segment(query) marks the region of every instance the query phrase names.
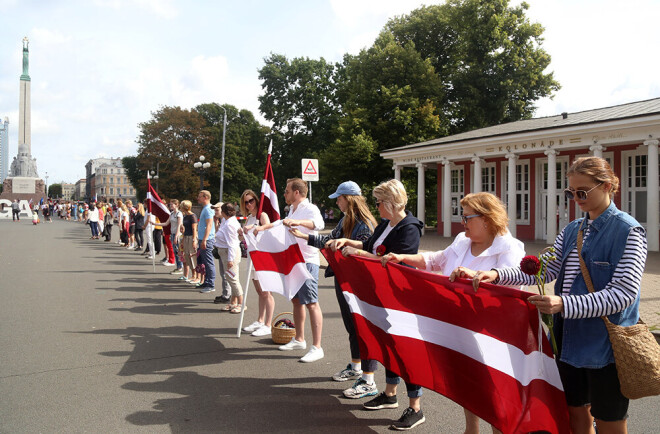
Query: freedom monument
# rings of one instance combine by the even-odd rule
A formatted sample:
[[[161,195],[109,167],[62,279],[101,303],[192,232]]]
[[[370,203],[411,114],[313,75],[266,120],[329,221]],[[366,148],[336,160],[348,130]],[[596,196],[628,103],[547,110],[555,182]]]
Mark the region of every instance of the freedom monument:
[[[16,198],[20,201],[21,214],[31,216],[28,205],[31,198],[34,203],[38,203],[45,195],[45,182],[39,178],[37,170],[36,159],[31,156],[31,80],[29,74],[29,41],[26,36],[23,40],[23,72],[20,78],[18,155],[12,161],[9,175],[3,184],[3,192],[0,196],[0,218],[9,218],[12,212],[7,208]]]

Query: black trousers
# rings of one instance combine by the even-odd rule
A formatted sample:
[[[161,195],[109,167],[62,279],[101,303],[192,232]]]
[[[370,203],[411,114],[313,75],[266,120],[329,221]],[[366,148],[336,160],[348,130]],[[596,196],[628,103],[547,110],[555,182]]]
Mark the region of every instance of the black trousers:
[[[153,234],[154,247],[155,253],[156,255],[160,254],[162,245],[162,229],[154,229]]]
[[[138,249],[142,247],[144,242],[143,237],[143,229],[137,229],[136,227],[135,232],[135,238]]]

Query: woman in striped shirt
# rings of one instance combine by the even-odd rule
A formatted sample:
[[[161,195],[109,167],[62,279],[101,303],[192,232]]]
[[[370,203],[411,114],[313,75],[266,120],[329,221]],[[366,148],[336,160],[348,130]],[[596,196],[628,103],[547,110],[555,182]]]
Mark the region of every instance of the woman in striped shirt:
[[[570,167],[568,173],[569,188],[564,191],[568,199],[574,199],[586,216],[570,223],[554,241],[556,260],[548,263],[546,282],[555,281],[555,295],[535,295],[527,299],[543,313],[554,314],[554,330],[559,350],[557,363],[569,408],[572,433],[594,433],[593,424],[594,417],[599,433],[627,433],[628,399],[622,395],[608,333],[601,317],[607,315],[611,322],[625,326],[636,324],[639,318],[640,285],[647,255],[647,243],[644,229],[634,218],[616,208],[612,200],[620,182],[605,159],[595,157],[578,158]],[[520,284],[533,285],[536,277],[524,274],[519,267],[479,271],[472,277],[475,288],[482,282],[492,282],[504,285]],[[593,282],[595,291],[590,293],[581,272],[577,248],[577,236],[581,230],[583,234],[582,256]]]

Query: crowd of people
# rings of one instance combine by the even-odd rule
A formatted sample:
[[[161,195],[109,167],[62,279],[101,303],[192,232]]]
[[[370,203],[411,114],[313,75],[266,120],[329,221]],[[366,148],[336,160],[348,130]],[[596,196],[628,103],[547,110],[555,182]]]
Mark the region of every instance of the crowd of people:
[[[594,421],[599,433],[625,433],[629,401],[621,393],[612,351],[601,316],[607,315],[612,322],[626,326],[638,321],[641,280],[647,254],[646,235],[642,225],[629,215],[617,209],[612,199],[620,183],[605,159],[594,157],[578,158],[569,169],[566,197],[575,201],[585,215],[564,228],[554,242],[554,253],[558,260],[549,262],[546,282],[556,280],[554,295],[533,295],[527,300],[542,313],[555,314],[554,333],[558,341],[557,365],[564,389],[573,433],[594,433]],[[536,283],[535,278],[520,271],[520,262],[525,254],[523,243],[510,235],[506,208],[496,195],[486,192],[469,194],[461,199],[463,230],[446,250],[419,253],[423,224],[406,209],[408,198],[403,184],[397,180],[386,181],[374,188],[373,195],[380,222],[372,214],[359,186],[351,181],[343,182],[331,196],[343,215],[330,234],[320,235],[325,226],[324,217],[318,207],[307,200],[307,184],[299,178],[288,179],[284,193],[288,213],[282,222],[296,238],[311,277],[298,290],[292,302],[296,336],[278,348],[283,351],[306,351],[299,361],[310,363],[322,359],[323,313],[318,299],[319,249],[328,248],[341,254],[377,258],[384,265],[396,263],[457,278],[471,279],[476,291],[482,281],[519,288]],[[210,192],[202,190],[196,198],[202,209],[198,216],[192,212],[191,201],[169,200],[170,217],[162,223],[139,204],[117,202],[116,206],[92,203],[79,214],[90,224],[92,238],[97,240],[102,233],[110,242],[112,225],[118,225],[120,233],[119,243],[129,249],[143,250],[150,257],[164,252],[163,264],[175,267],[171,274],[180,274],[179,280],[192,284],[202,293],[214,293],[216,276],[214,258],[218,259],[222,291],[213,301],[224,305],[222,309],[236,314],[242,311],[244,289],[241,284],[239,265],[246,252],[241,247],[245,234],[267,230],[273,226],[266,213],[259,214],[259,197],[251,190],[244,190],[238,206],[228,203],[211,204]],[[348,339],[348,364],[330,377],[337,382],[354,381],[342,394],[349,399],[367,399],[362,405],[367,410],[398,409],[397,388],[401,380],[395,372],[385,369],[385,389],[379,392],[375,376],[379,362],[361,357],[358,334],[350,309],[335,278],[335,293]],[[270,336],[275,302],[267,287],[252,273],[252,282],[258,295],[257,318],[243,330],[255,336]],[[423,387],[405,382],[409,402],[400,418],[392,422],[391,428],[399,430],[411,429],[426,421],[421,407]],[[578,235],[584,238],[583,256],[596,288],[592,294],[588,291],[580,272],[577,242]],[[479,433],[479,418],[465,408],[465,433]],[[309,350],[304,332],[309,317],[313,339]],[[164,227],[170,227],[171,237],[164,237],[165,250],[160,241]],[[325,268],[325,277],[334,276],[332,268]],[[239,212],[246,220],[243,225],[236,219]]]

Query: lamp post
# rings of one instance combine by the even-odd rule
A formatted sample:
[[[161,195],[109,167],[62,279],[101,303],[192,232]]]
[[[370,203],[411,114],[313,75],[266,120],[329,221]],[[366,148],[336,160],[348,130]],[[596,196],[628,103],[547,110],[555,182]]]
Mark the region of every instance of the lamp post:
[[[159,163],[157,163],[157,168],[155,172],[152,169],[151,172],[151,178],[155,180],[156,180],[156,191],[159,191],[158,183],[159,175]]]
[[[224,173],[225,151],[225,137],[227,122],[227,113],[225,108],[221,106],[224,112],[223,125],[222,149],[221,160],[220,188],[219,191],[219,201],[222,202],[223,200],[223,189]]]
[[[199,161],[195,162],[192,166],[199,172],[200,180],[200,190],[204,190],[203,185],[204,171],[210,167],[210,163],[208,162],[203,162],[205,161],[205,157],[203,155],[199,157]]]
[[[45,172],[46,188],[45,186],[46,200],[48,197],[48,179],[49,177],[47,172]]]

